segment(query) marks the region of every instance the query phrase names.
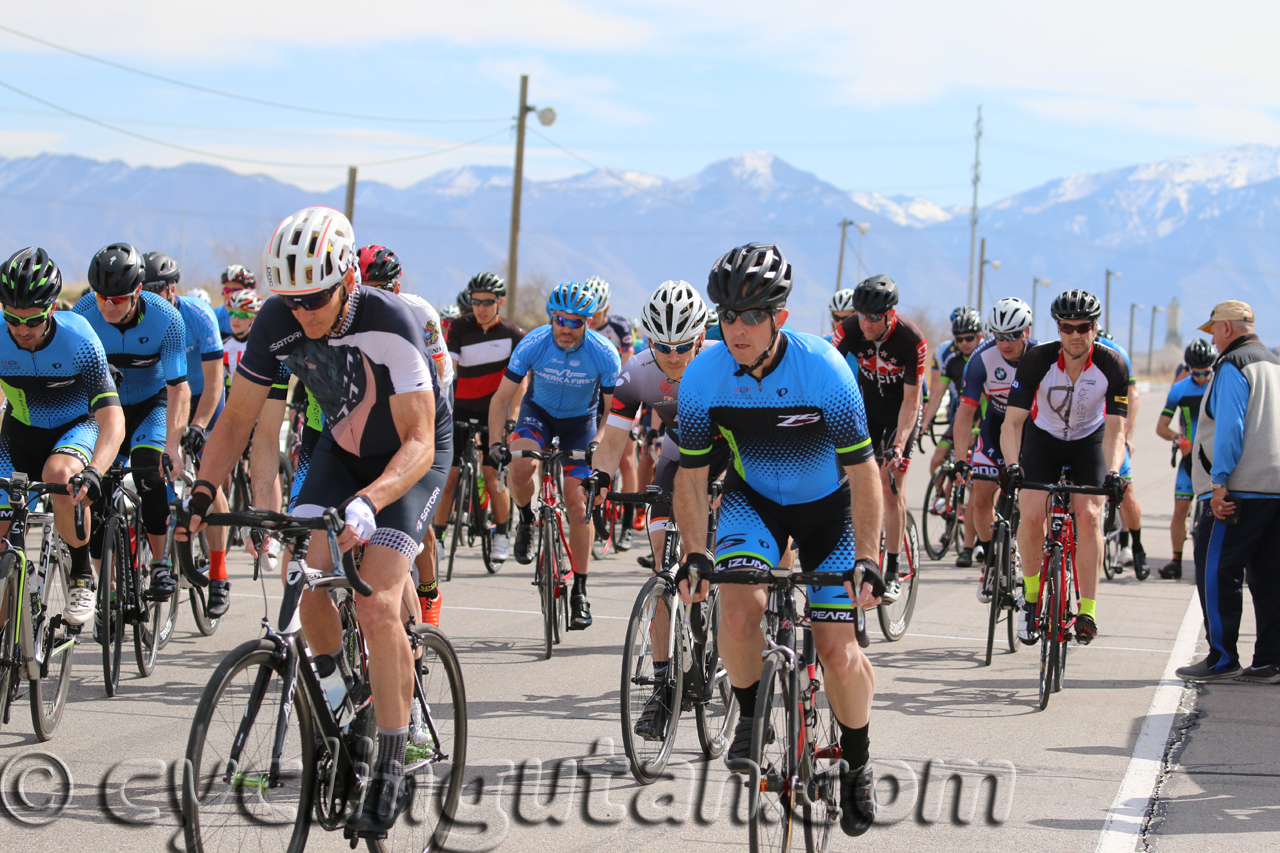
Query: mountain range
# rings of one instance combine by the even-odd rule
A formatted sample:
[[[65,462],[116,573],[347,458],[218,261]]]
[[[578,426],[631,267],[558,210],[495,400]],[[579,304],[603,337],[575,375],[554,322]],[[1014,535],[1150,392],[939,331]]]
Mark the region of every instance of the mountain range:
[[[796,288],[790,304],[794,324],[807,332],[821,329],[836,280],[841,218],[867,225],[858,266],[859,232],[851,227],[842,283],[851,287],[862,275],[884,271],[899,281],[904,308],[937,320],[966,300],[969,257],[969,210],[944,208],[927,199],[844,191],[765,152],[751,152],[711,164],[695,175],[673,180],[637,172],[598,170],[558,180],[527,182],[523,202],[520,277],[554,281],[601,275],[612,283],[614,309],[634,315],[651,289],[666,278],[684,278],[701,287],[713,261],[732,246],[749,241],[777,242],[794,266]],[[1181,302],[1180,338],[1187,339],[1215,301],[1242,298],[1259,309],[1259,333],[1280,339],[1280,320],[1267,310],[1280,282],[1280,253],[1272,241],[1280,229],[1280,147],[1245,146],[1158,163],[1065,177],[981,207],[979,234],[987,239],[987,257],[1001,262],[986,269],[984,303],[1009,294],[1030,300],[1034,277],[1052,281],[1036,298],[1041,316],[1057,291],[1080,286],[1102,294],[1107,268],[1123,275],[1112,280],[1111,328],[1121,342],[1128,343],[1130,305],[1137,303],[1134,349],[1145,351],[1152,306]],[[92,253],[109,242],[126,239],[144,250],[163,249],[181,260],[186,284],[210,284],[225,264],[238,261],[257,271],[265,238],[285,215],[310,203],[342,207],[345,186],[317,194],[267,177],[242,175],[202,163],[157,169],[49,154],[0,160],[0,218],[10,251],[33,243],[47,248],[70,279],[81,279]],[[478,166],[446,170],[403,189],[365,180],[358,185],[354,222],[359,240],[394,247],[407,268],[407,287],[436,302],[448,302],[475,271],[501,269],[506,259],[512,170]],[[1164,316],[1156,318],[1156,347],[1166,340]]]

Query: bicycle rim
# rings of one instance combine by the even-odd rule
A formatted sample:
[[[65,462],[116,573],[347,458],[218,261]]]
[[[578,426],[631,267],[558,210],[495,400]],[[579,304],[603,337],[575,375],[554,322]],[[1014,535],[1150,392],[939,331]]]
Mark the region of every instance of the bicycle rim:
[[[553,651],[553,646],[557,640],[555,591],[557,584],[557,567],[554,554],[554,546],[545,529],[548,520],[544,518],[543,526],[542,545],[539,555],[539,588],[544,628],[544,649],[545,659],[551,659]]]
[[[244,849],[287,851],[302,851],[310,828],[315,781],[315,732],[308,697],[299,684],[285,734],[278,783],[270,787],[269,778],[278,723],[284,673],[283,662],[275,656],[276,644],[264,639],[247,642],[228,654],[219,665],[204,690],[190,729],[182,789],[182,803],[186,849],[206,853],[230,853]],[[243,736],[243,746],[236,760],[232,762],[232,745],[238,734]],[[259,700],[253,703],[254,686],[262,676],[266,681]]]
[[[453,573],[455,555],[461,538],[464,534],[465,525],[464,520],[466,502],[470,499],[470,489],[466,478],[463,473],[460,473],[454,500],[452,525],[453,529],[450,544],[448,564],[445,581],[451,581]]]
[[[760,768],[761,777],[758,786],[748,791],[749,850],[753,853],[784,853],[789,849],[793,827],[794,805],[790,784],[792,764],[789,753],[790,715],[793,709],[786,669],[779,665],[779,659],[775,655],[766,661],[759,684],[750,755]]]
[[[647,785],[657,780],[665,770],[674,745],[683,692],[683,664],[681,643],[674,641],[674,630],[682,630],[682,613],[663,578],[654,577],[645,583],[634,605],[625,638],[620,687],[622,740],[632,774],[640,784]],[[660,739],[647,740],[634,731],[650,700],[663,704],[668,722]],[[667,646],[667,673],[665,679],[657,679],[654,668],[654,621],[661,614],[667,614],[666,629],[657,641]]]
[[[55,540],[51,545],[44,586],[41,591],[38,610],[28,622],[32,630],[32,645],[41,674],[39,678],[31,679],[29,684],[33,728],[39,741],[48,741],[57,729],[65,706],[70,680],[75,642],[58,615],[64,613],[69,597],[68,558],[61,540],[53,533]]]
[[[20,658],[16,630],[19,620],[16,604],[19,596],[12,563],[4,580],[0,580],[0,605],[6,615],[5,623],[0,628],[0,655],[15,662]],[[16,663],[0,663],[0,724],[8,717],[11,698],[10,694],[14,689],[19,676]],[[16,554],[12,556],[0,554],[0,560],[8,559],[16,563]]]
[[[207,615],[207,588],[193,584],[190,590],[190,604],[197,629],[202,636],[212,636],[216,631],[219,623],[219,619]],[[192,557],[195,562],[196,569],[203,575],[207,576],[210,560],[206,532],[201,532],[195,541],[197,546],[192,549]]]
[[[727,672],[718,655],[718,625],[720,616],[718,594],[713,587],[713,595],[705,602],[709,610],[707,621],[707,644],[703,647],[701,661],[694,661],[702,667],[704,684],[710,684],[710,698],[695,704],[696,724],[700,745],[706,758],[716,758],[723,754],[729,743],[737,711],[736,695],[732,691]]]
[[[1070,640],[1067,629],[1065,627],[1057,640],[1058,655],[1054,672],[1054,682],[1053,691],[1057,693],[1061,690]],[[1068,555],[1064,555],[1064,573],[1061,582],[1061,588],[1059,608],[1061,612],[1060,623],[1065,626],[1068,622],[1068,605],[1071,600],[1070,587],[1068,579],[1073,576],[1072,558]]]
[[[825,853],[829,848],[839,808],[840,794],[840,776],[837,768],[841,759],[839,724],[826,700],[825,692],[819,691],[814,698],[817,724],[810,742],[806,746],[800,775],[807,785],[814,806],[804,805],[802,809],[807,853]]]
[[[132,627],[135,660],[140,674],[147,678],[154,670],[158,646],[157,638],[161,625],[166,602],[151,601],[149,597],[151,548],[145,532],[140,523],[140,519],[134,519],[139,523],[135,528],[138,547],[138,552],[131,568],[132,586],[132,596],[137,603],[137,618]],[[175,590],[172,597],[179,593]]]
[[[179,609],[182,597],[187,588],[183,580],[179,579],[178,587],[163,608],[165,619],[159,626],[157,633],[159,649],[163,649],[173,637],[176,628]]]
[[[904,547],[900,555],[899,576],[901,587],[899,598],[892,604],[882,604],[877,607],[877,615],[882,633],[888,641],[895,642],[904,636],[909,626],[915,605],[920,569],[919,553],[919,538],[913,514],[908,511],[904,531]]]
[[[988,580],[988,588],[994,586],[990,593],[988,631],[984,666],[990,666],[992,662],[996,635],[1002,611],[1004,610],[1004,548],[999,535],[992,538],[989,548],[993,551],[987,562],[987,573],[995,573],[994,583]]]
[[[123,627],[119,606],[120,598],[119,592],[113,601],[111,593],[113,586],[122,576],[121,566],[126,565],[128,560],[120,560],[122,554],[127,554],[127,546],[123,540],[120,517],[112,517],[107,522],[103,537],[103,554],[99,571],[95,620],[99,621],[99,640],[101,647],[105,690],[108,697],[115,697],[118,686]]]
[[[1018,591],[1018,585],[1022,583],[1022,568],[1016,538],[1009,534],[1008,559],[1005,566],[1004,575],[1005,593],[1007,597],[1006,606],[1008,611],[1007,620],[1007,640],[1010,653],[1016,653],[1021,645],[1017,638],[1017,615],[1020,609]]]
[[[937,499],[944,491],[945,482],[947,477],[941,468],[928,483],[926,490],[922,516],[922,523],[924,535],[924,547],[930,559],[938,560],[944,558],[950,544],[955,515],[938,515],[933,512],[933,506]]]
[[[1056,548],[1053,557],[1049,562],[1051,574],[1046,583],[1040,610],[1041,652],[1039,687],[1039,705],[1041,710],[1046,709],[1052,692],[1057,665],[1058,649],[1057,641],[1058,595],[1056,576],[1056,561],[1061,558],[1061,550]]]

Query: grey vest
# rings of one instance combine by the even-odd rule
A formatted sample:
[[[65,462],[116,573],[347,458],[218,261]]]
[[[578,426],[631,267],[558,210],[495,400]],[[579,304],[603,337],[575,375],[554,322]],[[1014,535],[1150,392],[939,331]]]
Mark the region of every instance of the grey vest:
[[[1245,416],[1242,453],[1227,482],[1229,490],[1280,496],[1280,360],[1252,334],[1235,341],[1217,361],[1200,410],[1194,446],[1192,471],[1194,492],[1199,496],[1213,489],[1211,476],[1216,422],[1210,411],[1213,406],[1213,392],[1218,369],[1227,362],[1239,369],[1249,386],[1249,396]]]

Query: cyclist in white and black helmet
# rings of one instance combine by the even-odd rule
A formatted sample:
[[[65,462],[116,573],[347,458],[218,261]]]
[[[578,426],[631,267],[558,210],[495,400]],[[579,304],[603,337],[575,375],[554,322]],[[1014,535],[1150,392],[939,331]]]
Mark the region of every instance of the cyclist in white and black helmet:
[[[854,301],[855,291],[850,288],[844,288],[836,291],[829,302],[828,308],[830,313],[832,334],[824,337],[830,341],[841,324],[854,314]]]

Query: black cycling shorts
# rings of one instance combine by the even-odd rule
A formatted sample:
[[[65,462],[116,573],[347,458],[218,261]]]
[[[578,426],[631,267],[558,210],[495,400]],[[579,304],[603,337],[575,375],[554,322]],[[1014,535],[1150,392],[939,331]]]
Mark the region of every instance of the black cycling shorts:
[[[868,430],[877,463],[883,463],[884,448],[893,444],[896,438],[898,419],[898,411],[894,411],[891,418],[885,417],[871,407],[867,407],[866,412]],[[903,443],[902,451],[904,459],[910,459],[915,449],[922,424],[923,409],[919,408],[912,432],[908,440]]]
[[[724,441],[715,441],[705,458],[708,463],[708,483],[713,482],[725,472],[732,458],[728,443]],[[654,484],[668,493],[673,493],[676,474],[679,469],[679,459],[661,456],[655,465]],[[671,515],[671,507],[665,504],[653,504],[650,509],[650,529],[663,527],[666,521]]]
[[[453,452],[452,467],[457,468],[461,467],[463,454],[469,450],[465,443],[470,428],[464,419],[458,416],[466,414],[468,418],[473,417],[481,420],[482,426],[473,433],[479,436],[483,457],[481,464],[482,468],[488,468],[496,470],[496,466],[488,454],[489,442],[488,413],[455,412],[453,439]]]
[[[1099,427],[1095,432],[1083,438],[1072,440],[1059,439],[1040,428],[1028,419],[1025,426],[1019,460],[1025,482],[1057,483],[1064,469],[1068,469],[1068,480],[1077,486],[1103,487],[1107,472],[1103,451],[1104,426]]]

